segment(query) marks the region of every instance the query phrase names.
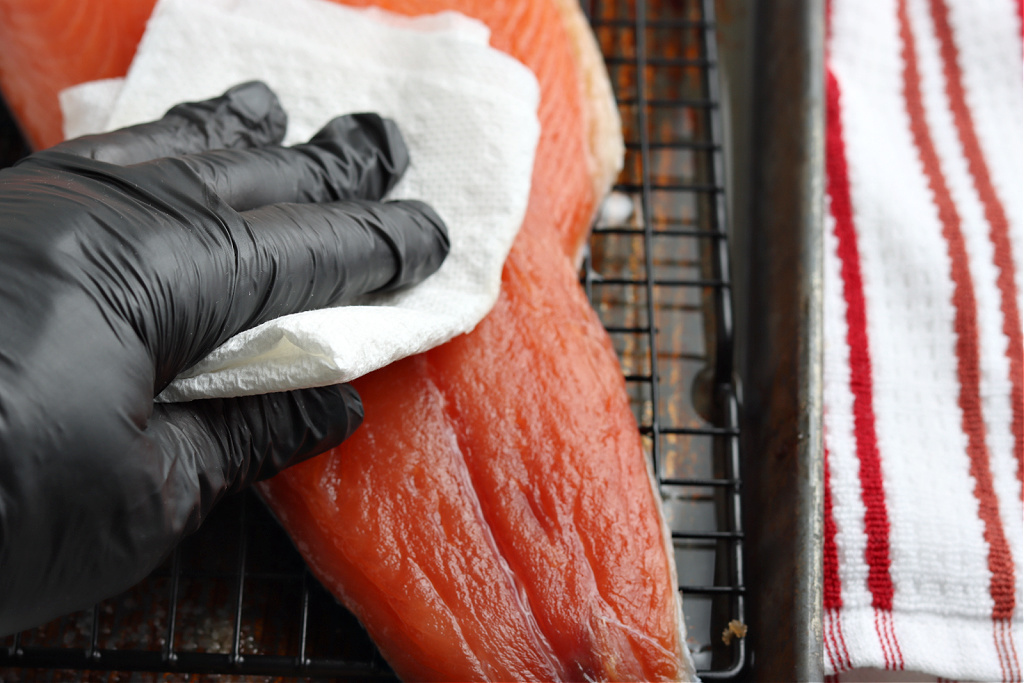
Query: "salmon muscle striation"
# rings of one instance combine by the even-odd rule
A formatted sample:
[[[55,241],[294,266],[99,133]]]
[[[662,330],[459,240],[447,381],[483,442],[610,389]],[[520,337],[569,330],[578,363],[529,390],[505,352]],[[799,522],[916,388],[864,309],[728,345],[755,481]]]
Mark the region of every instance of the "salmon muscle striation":
[[[527,214],[502,274],[502,292],[493,311],[472,332],[427,353],[392,364],[355,382],[364,400],[367,420],[352,438],[337,449],[292,468],[258,487],[320,581],[359,618],[397,674],[407,680],[689,680],[696,677],[685,644],[671,545],[613,347],[579,285],[576,270],[597,205],[622,167],[621,125],[601,56],[576,0],[342,0],[411,15],[456,10],[490,26],[493,46],[526,63],[540,81],[540,135]],[[0,80],[7,100],[34,148],[48,147],[62,139],[57,92],[82,81],[125,75],[155,0],[56,0],[51,3],[0,2]]]
[[[622,165],[621,132],[603,64],[579,7],[570,0],[532,0],[524,3],[392,0],[372,4],[411,15],[455,9],[489,24],[493,44],[532,68],[541,85],[540,121],[542,125],[527,216],[503,271],[501,295],[494,309],[473,331],[427,353],[395,363],[354,382],[364,401],[367,420],[350,440],[334,451],[292,468],[260,486],[262,495],[296,542],[316,575],[361,621],[398,675],[407,680],[689,680],[695,675],[685,646],[672,552],[618,361],[607,335],[580,287],[575,265],[599,201]]]

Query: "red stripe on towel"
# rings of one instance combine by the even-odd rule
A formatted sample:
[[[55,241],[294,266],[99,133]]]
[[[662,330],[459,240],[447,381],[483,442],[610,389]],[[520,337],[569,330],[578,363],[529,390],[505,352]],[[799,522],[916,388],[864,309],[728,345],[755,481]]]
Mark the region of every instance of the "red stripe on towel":
[[[836,525],[833,514],[831,490],[831,480],[829,466],[829,452],[827,444],[824,449],[824,524],[823,557],[824,580],[823,593],[823,605],[826,610],[836,610],[842,608],[841,583],[838,570],[839,566],[838,554],[836,542]]]
[[[885,662],[884,663],[887,670],[896,668],[895,656],[891,645],[889,644],[888,633],[885,627],[884,620],[885,615],[891,613],[877,608],[874,611],[874,621],[875,631],[879,641]]]
[[[1017,645],[1013,638],[1012,628],[1012,624],[1010,620],[1002,620],[1001,622],[1011,665],[1012,679],[1018,683],[1022,680],[1020,665],[1017,653]]]
[[[853,668],[842,632],[840,613],[842,606],[841,585],[836,537],[837,529],[833,513],[831,487],[831,477],[829,467],[829,451],[826,443],[824,450],[824,528],[825,536],[823,545],[824,593],[823,603],[826,615],[826,649],[833,669],[837,672]]]
[[[904,93],[911,131],[939,216],[951,263],[951,277],[954,286],[953,301],[955,316],[957,371],[960,388],[958,400],[962,413],[962,427],[968,439],[967,450],[970,461],[970,473],[975,481],[974,493],[979,505],[979,514],[984,526],[984,538],[989,547],[988,564],[991,572],[990,593],[994,601],[992,619],[1010,619],[1015,605],[1013,562],[999,515],[998,501],[994,490],[981,410],[980,377],[976,302],[959,215],[941,171],[939,159],[926,122],[914,41],[909,22],[905,0],[899,0],[898,13],[904,68],[903,73]]]
[[[853,668],[852,660],[843,634],[841,612],[837,611],[834,615],[835,633],[838,638],[840,649],[841,647],[842,662],[844,669],[848,670]]]
[[[1004,207],[995,190],[966,99],[963,83],[963,74],[959,66],[959,56],[950,24],[948,6],[941,0],[930,0],[930,7],[937,37],[939,41],[947,95],[957,131],[975,187],[984,208],[985,218],[990,227],[989,237],[994,249],[993,263],[998,269],[997,286],[999,290],[1003,320],[1002,330],[1008,341],[1006,352],[1009,363],[1011,389],[1012,429],[1018,481],[1022,482],[1021,495],[1024,500],[1024,354],[1024,341],[1021,330],[1021,319],[1016,296],[1015,268],[1008,221]]]
[[[1007,658],[1004,651],[1005,649],[1002,635],[1000,627],[1004,620],[995,620],[993,623],[993,639],[998,659],[1001,672],[1001,681],[1006,682],[1012,677],[1007,673]]]
[[[1024,40],[1024,0],[1018,0],[1017,6],[1017,10],[1018,28],[1020,29],[1021,33],[1022,40]],[[1024,56],[1024,53],[1021,54]]]
[[[893,615],[891,612],[885,614],[887,629],[888,627],[888,633],[891,640],[891,644],[895,651],[896,659],[896,668],[903,670],[905,665],[901,648],[894,629]]]
[[[993,621],[993,632],[1004,680],[1020,683],[1021,679],[1020,667],[1015,644],[1012,635],[1012,625],[1010,619],[1002,619]]]
[[[882,471],[875,424],[871,363],[867,332],[866,305],[850,194],[848,171],[840,109],[840,87],[833,73],[828,69],[826,94],[827,116],[827,181],[838,246],[837,251],[841,265],[841,276],[846,304],[847,333],[853,402],[854,428],[862,499],[865,506],[865,531],[867,538],[865,559],[869,569],[867,582],[874,608],[888,610],[892,609],[893,587],[890,571],[889,521],[882,480]]]
[[[842,670],[841,662],[838,659],[838,646],[832,630],[833,616],[834,613],[826,610],[825,615],[825,622],[823,627],[824,645],[824,649],[827,657],[828,663],[833,671],[837,672]]]
[[[838,645],[832,626],[835,622],[835,614],[842,605],[841,586],[838,571],[838,554],[835,541],[836,527],[833,516],[829,464],[829,451],[826,443],[824,447],[824,520],[823,565],[824,582],[823,593],[823,606],[826,614],[825,629],[825,650],[833,671],[843,670],[839,660]]]

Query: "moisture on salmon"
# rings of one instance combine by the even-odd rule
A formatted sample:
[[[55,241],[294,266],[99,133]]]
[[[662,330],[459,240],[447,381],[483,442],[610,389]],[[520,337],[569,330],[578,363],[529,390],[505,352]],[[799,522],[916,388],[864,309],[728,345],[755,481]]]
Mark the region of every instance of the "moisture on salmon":
[[[626,402],[623,379],[604,332],[592,314],[566,258],[541,241],[519,245],[506,267],[503,293],[496,308],[474,333],[420,356],[396,363],[355,383],[366,404],[367,420],[354,437],[330,454],[295,467],[264,485],[261,491],[306,555],[313,568],[359,617],[400,676],[411,679],[510,680],[675,680],[683,674],[675,587],[636,426]]]
[[[398,675],[417,680],[689,679],[694,673],[685,645],[671,550],[617,362],[607,336],[577,283],[575,262],[599,200],[621,161],[621,140],[608,133],[606,79],[599,55],[588,52],[589,35],[576,0],[347,0],[347,5],[374,5],[410,15],[455,10],[484,21],[492,30],[492,44],[531,67],[541,84],[541,130],[527,215],[503,273],[502,294],[493,312],[472,332],[428,353],[396,363],[355,382],[365,403],[366,421],[350,442],[262,484],[260,491],[321,582],[358,616]],[[62,139],[57,93],[67,85],[125,74],[155,0],[58,0],[54,3],[8,3],[0,27],[0,76],[8,101],[35,148],[48,146]]]
[[[355,382],[366,406],[366,421],[353,438],[331,453],[287,471],[261,487],[262,493],[299,545],[316,574],[357,614],[400,677],[412,679],[672,680],[692,678],[693,668],[685,649],[672,557],[619,365],[606,334],[578,284],[573,258],[586,235],[599,198],[593,184],[595,152],[586,134],[592,107],[581,84],[579,49],[552,0],[511,3],[390,0],[384,8],[412,13],[455,9],[484,20],[493,29],[492,44],[531,66],[541,83],[541,132],[527,217],[503,271],[502,293],[495,308],[474,331],[426,354],[400,362]]]

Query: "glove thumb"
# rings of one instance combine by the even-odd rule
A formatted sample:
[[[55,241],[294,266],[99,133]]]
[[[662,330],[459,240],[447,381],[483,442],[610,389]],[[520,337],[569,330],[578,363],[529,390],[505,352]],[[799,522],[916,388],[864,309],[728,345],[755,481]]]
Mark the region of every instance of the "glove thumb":
[[[194,531],[223,494],[239,491],[257,481],[268,478],[285,468],[335,447],[351,435],[363,420],[363,407],[358,393],[349,385],[332,386],[253,396],[156,405],[147,431],[163,454],[162,461],[168,464],[165,498],[165,530],[173,537],[168,539],[168,550],[182,537]]]

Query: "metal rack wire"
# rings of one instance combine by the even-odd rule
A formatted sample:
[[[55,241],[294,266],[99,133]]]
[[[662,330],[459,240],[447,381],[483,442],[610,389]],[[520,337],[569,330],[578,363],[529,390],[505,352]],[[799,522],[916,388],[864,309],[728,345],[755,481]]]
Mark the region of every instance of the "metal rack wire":
[[[596,226],[584,270],[583,284],[613,339],[623,365],[634,408],[657,477],[674,544],[690,644],[702,679],[735,679],[745,668],[749,654],[744,640],[722,641],[722,634],[730,620],[745,621],[745,601],[737,388],[733,370],[733,328],[724,187],[724,157],[713,0],[666,1],[592,0],[584,5],[603,51],[616,92],[628,150],[624,172],[613,190],[634,208],[627,218],[608,215]]]
[[[731,620],[745,621],[745,605],[737,387],[733,370],[733,329],[724,188],[724,160],[713,0],[584,0],[583,6],[603,50],[616,93],[627,142],[626,165],[590,243],[580,279],[616,346],[647,452],[652,459],[674,545],[691,651],[703,680],[734,679],[744,671],[750,654],[744,639],[725,643],[721,634]],[[0,642],[0,667],[18,667],[26,679],[77,679],[76,670],[179,672],[376,679],[394,678],[359,624],[312,579],[285,535],[251,493],[222,502],[197,534],[186,541],[162,567],[126,594]]]

